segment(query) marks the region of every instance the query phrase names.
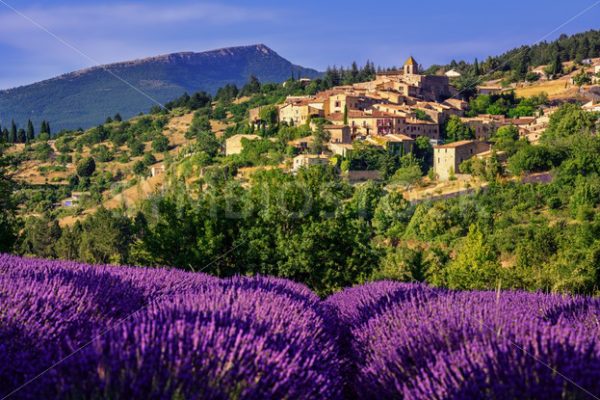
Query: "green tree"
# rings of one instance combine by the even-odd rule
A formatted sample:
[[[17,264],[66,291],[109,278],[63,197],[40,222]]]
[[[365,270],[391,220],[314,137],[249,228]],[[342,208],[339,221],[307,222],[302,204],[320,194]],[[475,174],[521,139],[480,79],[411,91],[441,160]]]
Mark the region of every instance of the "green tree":
[[[61,259],[70,260],[78,260],[80,257],[81,238],[83,230],[81,223],[77,220],[73,227],[65,227],[62,231],[62,233],[55,246],[56,256]]]
[[[447,142],[451,142],[465,140],[470,140],[475,138],[474,130],[461,121],[459,117],[452,115],[448,120],[445,125],[444,131]]]
[[[394,280],[404,282],[422,282],[426,280],[429,264],[425,257],[425,252],[420,250],[414,250],[405,246],[400,246],[394,248],[388,249],[386,255],[381,262],[380,268],[375,271],[370,279],[377,280]]]
[[[133,173],[137,175],[143,176],[147,174],[148,173],[148,169],[146,165],[143,161],[139,160],[134,163],[134,164],[132,168]]]
[[[549,124],[542,137],[542,141],[549,142],[559,138],[562,138],[576,134],[590,132],[595,128],[595,122],[597,118],[593,113],[590,113],[583,110],[577,105],[566,103],[550,116]]]
[[[253,75],[251,75],[248,81],[243,87],[240,92],[240,96],[250,96],[254,94],[260,93],[261,88],[261,84],[257,77]]]
[[[0,252],[7,252],[11,250],[16,238],[16,230],[17,226],[15,216],[15,205],[13,197],[13,192],[14,184],[6,172],[6,159],[2,151],[2,147],[0,145]]]
[[[20,143],[26,143],[27,141],[26,131],[24,129],[20,128],[21,129],[18,129],[17,137],[17,141]]]
[[[128,142],[128,146],[132,157],[135,157],[143,155],[145,150],[145,146],[142,142],[137,139],[133,139]]]
[[[546,171],[553,167],[555,157],[547,147],[540,145],[536,146],[530,145],[525,145],[509,158],[508,163],[508,168],[513,175],[520,175],[524,173]]]
[[[494,250],[481,230],[476,225],[471,225],[468,233],[458,251],[455,259],[451,261],[447,268],[447,283],[450,288],[455,289],[488,289],[496,287],[501,277],[499,264]]]
[[[35,136],[35,132],[33,124],[31,120],[28,120],[26,135],[27,142],[30,142],[34,140]]]
[[[330,133],[324,129],[323,124],[317,124],[317,126],[313,133],[313,140],[311,144],[311,153],[316,154],[320,154],[325,150],[326,146],[330,139]]]
[[[45,258],[55,258],[56,254],[54,246],[56,242],[61,236],[61,229],[56,220],[51,220],[47,215],[39,218],[33,217],[27,219],[24,227],[23,234],[20,239],[19,250],[20,254]]]
[[[152,142],[152,149],[156,152],[161,153],[167,151],[169,147],[169,141],[167,137],[163,135],[160,135],[154,138]]]
[[[82,261],[90,263],[109,263],[122,264],[127,262],[129,246],[132,240],[131,223],[126,217],[118,213],[115,213],[104,208],[100,208],[97,212],[91,215],[84,220],[82,227],[81,239],[79,253]]]
[[[18,143],[18,138],[17,127],[13,119],[11,122],[10,135],[10,139],[8,140],[12,143]]]
[[[548,76],[552,79],[554,79],[559,76],[563,73],[563,65],[559,53],[556,53],[556,54],[551,63],[546,67],[545,71]]]
[[[391,240],[395,244],[403,235],[407,225],[412,216],[413,208],[400,192],[393,191],[380,198],[374,211],[374,215],[372,220],[372,224],[377,234]]]
[[[403,186],[405,190],[409,190],[412,186],[418,184],[422,178],[422,172],[421,168],[418,164],[415,164],[404,167],[400,167],[394,174],[391,179],[391,182]]]
[[[90,177],[95,172],[96,168],[96,164],[93,158],[91,157],[87,157],[79,162],[76,169],[78,177]]]
[[[268,105],[260,108],[259,117],[266,125],[271,127],[276,125],[278,120],[278,116],[279,116],[277,107],[273,105]]]
[[[582,71],[573,77],[573,83],[578,86],[580,87],[586,85],[588,85],[592,83],[592,79],[591,75],[582,70]]]

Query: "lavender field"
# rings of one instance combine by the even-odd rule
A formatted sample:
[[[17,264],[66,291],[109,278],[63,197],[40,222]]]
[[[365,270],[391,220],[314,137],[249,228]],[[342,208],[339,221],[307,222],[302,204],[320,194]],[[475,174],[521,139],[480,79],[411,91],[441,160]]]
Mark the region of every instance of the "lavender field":
[[[237,277],[225,279],[173,270],[84,265],[75,263],[25,259],[0,254],[0,398],[23,399],[119,398],[130,399],[459,399],[593,399],[600,395],[600,299],[515,292],[461,292],[383,281],[348,289],[323,300],[303,286],[283,279],[260,277]]]

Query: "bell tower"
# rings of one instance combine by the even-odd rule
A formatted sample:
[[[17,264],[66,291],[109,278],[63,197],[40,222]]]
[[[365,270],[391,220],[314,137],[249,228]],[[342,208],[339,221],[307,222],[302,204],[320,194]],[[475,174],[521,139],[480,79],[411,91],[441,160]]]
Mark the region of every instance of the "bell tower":
[[[411,56],[410,56],[404,64],[403,71],[404,69],[404,74],[411,75],[415,74],[413,75],[419,74],[419,69],[418,64],[415,59]]]

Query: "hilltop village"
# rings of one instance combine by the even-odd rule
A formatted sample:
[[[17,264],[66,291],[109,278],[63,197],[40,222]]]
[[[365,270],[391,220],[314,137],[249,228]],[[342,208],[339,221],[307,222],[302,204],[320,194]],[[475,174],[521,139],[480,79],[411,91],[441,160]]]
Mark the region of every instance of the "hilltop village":
[[[433,146],[433,176],[439,180],[449,180],[458,173],[460,164],[473,157],[485,157],[491,155],[489,139],[496,130],[503,126],[516,126],[521,136],[534,143],[546,127],[554,108],[549,108],[539,116],[511,118],[500,115],[485,114],[472,117],[464,116],[470,105],[462,99],[462,94],[450,84],[450,79],[458,73],[450,70],[444,75],[426,75],[421,73],[419,63],[410,56],[401,70],[377,72],[375,80],[337,87],[309,96],[288,96],[282,104],[277,105],[277,122],[295,126],[310,125],[313,130],[318,128],[314,121],[325,121],[321,128],[327,132],[328,141],[326,150],[317,154],[309,154],[311,136],[289,142],[301,153],[293,159],[292,170],[305,166],[329,163],[330,158],[335,155],[346,157],[352,152],[354,142],[362,142],[381,147],[396,155],[410,154],[417,137],[427,137]],[[453,116],[458,118],[474,132],[474,139],[443,144],[441,128]],[[225,155],[241,154],[244,140],[260,139],[258,134],[238,134],[227,139],[225,143]],[[250,109],[248,124],[257,129],[269,122],[263,119],[264,106]],[[351,177],[366,179],[377,179],[379,171],[363,171],[359,174],[350,172]],[[501,94],[501,87],[480,86],[477,93],[486,95]],[[307,84],[311,81],[304,79]]]
[[[580,56],[540,57],[535,62],[515,62],[501,70],[496,59],[423,68],[412,56],[399,68],[376,67],[369,61],[362,67],[332,67],[311,78],[296,69],[280,84],[250,75],[242,87],[227,83],[212,94],[202,91],[186,94],[129,119],[116,114],[88,130],[50,132],[51,121],[34,130],[37,121],[21,126],[16,121],[1,126],[0,195],[10,193],[15,207],[0,219],[0,232],[4,220],[6,251],[46,258],[78,259],[90,263],[169,265],[197,272],[210,258],[219,260],[205,270],[220,276],[255,273],[292,278],[326,294],[368,279],[396,279],[404,281],[426,281],[455,289],[494,289],[499,279],[510,289],[572,291],[577,293],[598,293],[598,234],[600,231],[600,77],[598,53],[588,51]],[[12,191],[2,191],[6,181]]]

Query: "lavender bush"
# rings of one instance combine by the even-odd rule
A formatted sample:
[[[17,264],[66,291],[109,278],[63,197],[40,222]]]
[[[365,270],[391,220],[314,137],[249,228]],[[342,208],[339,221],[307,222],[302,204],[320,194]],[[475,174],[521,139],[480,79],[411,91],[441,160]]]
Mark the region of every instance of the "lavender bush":
[[[452,292],[384,281],[348,290],[333,296],[327,301],[336,307],[340,319],[348,324],[349,358],[354,367],[346,381],[351,382],[350,393],[359,398],[454,399],[485,399],[592,398],[588,393],[600,394],[599,299],[510,292]]]
[[[29,259],[0,255],[0,397],[33,399],[50,398],[211,399],[370,399],[391,398],[420,399],[585,399],[600,395],[600,298],[508,292],[456,292],[415,284],[378,282],[347,289],[323,301],[306,287],[283,279],[263,277],[218,279],[205,275],[173,270],[102,266]]]
[[[95,266],[0,256],[0,353],[3,359],[0,365],[0,395],[6,395],[68,355],[72,355],[15,393],[14,398],[151,398],[220,399],[339,398],[341,389],[335,328],[324,312],[325,308],[317,296],[303,286],[284,280],[269,278],[235,278],[219,280],[200,274],[189,274],[173,271]]]

